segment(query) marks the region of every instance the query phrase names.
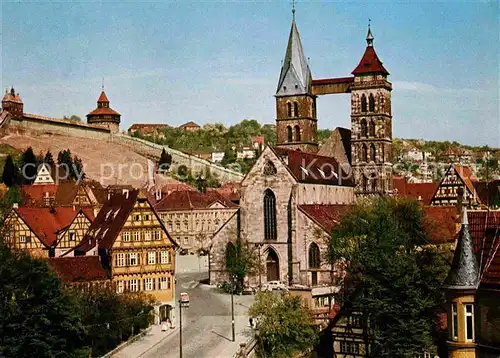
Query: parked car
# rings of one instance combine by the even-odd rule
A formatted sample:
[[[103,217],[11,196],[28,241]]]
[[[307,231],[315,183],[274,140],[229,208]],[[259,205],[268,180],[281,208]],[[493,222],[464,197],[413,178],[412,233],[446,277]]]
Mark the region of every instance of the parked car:
[[[263,288],[264,291],[283,290],[287,290],[287,289],[286,285],[282,282],[278,281],[268,281],[267,284],[264,285]]]

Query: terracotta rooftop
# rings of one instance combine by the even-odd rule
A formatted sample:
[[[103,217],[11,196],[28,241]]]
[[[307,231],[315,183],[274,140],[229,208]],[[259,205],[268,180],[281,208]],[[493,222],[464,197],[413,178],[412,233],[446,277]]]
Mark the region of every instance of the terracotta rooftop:
[[[367,46],[365,52],[362,57],[358,65],[352,72],[353,75],[367,74],[372,73],[381,73],[389,76],[389,73],[384,67],[382,63],[378,57],[373,46]]]
[[[352,175],[348,174],[347,172],[334,158],[321,156],[300,151],[274,147],[272,149],[275,153],[284,163],[290,172],[298,182],[332,185],[354,186]]]
[[[97,101],[98,102],[105,103],[109,103],[109,101],[104,91],[102,91]]]
[[[77,256],[75,257],[65,257],[51,258],[47,261],[51,267],[63,282],[69,283],[102,280],[107,280],[108,276],[101,264],[98,256]]]
[[[343,216],[351,210],[355,206],[349,205],[299,205],[298,208],[310,218],[314,221],[326,231],[331,232],[335,226],[339,224]]]
[[[481,285],[486,286],[493,286],[496,288],[500,288],[500,211],[485,211],[487,210],[475,211],[468,211],[469,231],[473,241],[475,253],[480,263],[480,271]]]
[[[119,113],[109,107],[101,107],[95,109],[86,115],[120,115]]]
[[[393,186],[397,191],[397,196],[410,197],[421,201],[423,205],[429,205],[435,193],[439,186],[440,182],[422,183],[408,183],[406,177],[393,177]]]
[[[84,209],[76,210],[71,207],[59,207],[52,210],[50,208],[32,207],[18,207],[20,208],[13,209],[46,247],[53,246],[57,243],[57,233],[69,226],[80,212],[81,210],[91,221],[93,218],[93,213],[91,209]]]
[[[488,181],[477,181],[472,183],[476,191],[477,195],[479,199],[482,204],[490,206],[490,207],[495,206],[500,206],[500,179]]]
[[[458,216],[457,208],[453,206],[427,206],[423,208],[424,214],[424,222],[429,234],[429,240],[431,244],[435,244],[454,243],[458,232],[459,214]]]
[[[192,127],[201,127],[198,124],[192,121],[190,121],[188,122],[183,124],[178,127],[178,128],[183,129],[181,128]]]
[[[24,201],[24,206],[44,206],[44,199],[48,192],[48,196],[54,198],[56,194],[58,188],[58,184],[45,184],[41,185],[22,185],[21,190]]]
[[[195,210],[196,209],[207,209],[218,202],[228,208],[238,207],[235,204],[220,194],[216,191],[210,191],[206,193],[201,193],[197,191],[187,190],[181,190],[172,192],[155,205],[155,209],[159,211]]]
[[[217,188],[209,188],[208,191],[216,191],[223,196],[234,203],[239,203],[239,202],[241,198],[241,183],[237,182],[225,182],[221,187]]]
[[[23,103],[21,98],[18,93],[17,95],[12,87],[12,89],[10,91],[6,90],[5,94],[2,100],[2,101],[6,101],[18,103]]]

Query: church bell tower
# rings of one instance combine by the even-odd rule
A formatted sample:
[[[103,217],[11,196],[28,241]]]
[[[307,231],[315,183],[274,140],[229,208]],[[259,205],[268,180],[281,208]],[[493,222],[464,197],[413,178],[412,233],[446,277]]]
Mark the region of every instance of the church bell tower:
[[[391,98],[392,84],[387,81],[388,72],[376,54],[373,44],[374,39],[369,25],[366,39],[367,45],[365,52],[358,66],[353,70],[354,82],[351,86],[351,141],[352,167],[358,194],[387,194],[392,192],[392,121]]]
[[[318,149],[317,136],[316,96],[312,94],[312,75],[306,58],[303,49],[295,20],[295,10],[293,10],[293,19],[284,61],[282,66],[276,94],[276,111],[277,115],[276,120],[277,142],[278,147],[304,151],[305,152],[316,153]]]

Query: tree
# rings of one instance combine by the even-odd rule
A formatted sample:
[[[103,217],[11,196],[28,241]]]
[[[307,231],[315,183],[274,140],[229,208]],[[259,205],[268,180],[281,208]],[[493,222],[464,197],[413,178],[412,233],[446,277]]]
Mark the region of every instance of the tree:
[[[292,357],[300,353],[309,353],[318,341],[318,332],[314,326],[312,318],[308,310],[302,305],[301,298],[297,296],[292,296],[286,292],[274,293],[276,292],[259,292],[256,296],[255,301],[249,311],[249,316],[257,320],[256,327],[258,331],[256,350],[260,357],[275,358],[285,358]]]
[[[0,202],[0,225],[3,225],[4,220],[7,216],[15,203],[22,204],[23,200],[21,190],[19,186],[11,186],[9,188]]]
[[[44,157],[43,162],[47,164],[51,167],[53,167],[55,164],[52,153],[48,150]]]
[[[79,116],[75,115],[71,115],[70,117],[64,116],[63,115],[63,119],[73,122],[81,122],[82,120]]]
[[[348,262],[347,273],[349,283],[345,288],[345,304],[361,308],[374,334],[371,357],[402,357],[413,356],[425,350],[433,352],[443,343],[443,333],[435,324],[437,317],[444,312],[444,299],[441,289],[442,284],[449,270],[449,262],[442,252],[431,246],[424,246],[427,242],[426,221],[418,202],[410,199],[397,199],[384,197],[375,199],[371,202],[360,204],[354,210],[343,217],[341,223],[333,231],[329,245],[328,256],[330,263],[336,263],[340,259],[344,259]]]
[[[13,187],[12,186],[21,184],[21,179],[22,179],[18,168],[14,163],[13,159],[11,155],[8,155],[4,166],[4,170],[2,176],[2,180],[5,185],[9,187]]]
[[[244,242],[240,239],[236,239],[234,243],[230,242],[226,245],[226,249],[224,257],[224,266],[231,280],[235,280],[237,285],[234,289],[238,292],[242,292],[244,278],[250,275],[256,274],[259,270],[259,266],[258,255],[253,247],[248,242]]]
[[[167,172],[170,167],[172,163],[172,158],[171,154],[167,153],[164,148],[163,148],[158,164],[159,172],[162,173]]]
[[[7,357],[61,357],[65,356],[82,357],[85,350],[85,329],[79,316],[78,303],[64,288],[56,276],[50,269],[45,261],[35,259],[23,252],[14,252],[0,244],[0,310],[0,356]]]
[[[224,166],[236,162],[236,155],[234,151],[230,148],[229,148],[225,150],[223,160],[222,158],[221,164]]]
[[[36,177],[37,172],[38,162],[37,158],[33,151],[32,147],[29,147],[22,153],[20,166],[21,170],[23,184],[29,185],[33,183]]]

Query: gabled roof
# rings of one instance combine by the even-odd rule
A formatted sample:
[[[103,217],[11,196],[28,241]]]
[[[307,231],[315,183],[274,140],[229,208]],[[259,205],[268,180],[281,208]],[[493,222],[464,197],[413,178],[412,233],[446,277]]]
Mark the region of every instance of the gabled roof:
[[[294,19],[293,19],[286,51],[285,57],[281,71],[277,89],[276,95],[288,95],[309,94],[311,93],[312,75],[306,58],[302,46],[299,33]]]
[[[99,103],[109,103],[109,101],[104,91],[102,91],[97,101]]]
[[[179,128],[193,127],[201,127],[198,124],[192,121],[190,121],[188,122],[183,124],[178,127]]]
[[[409,183],[405,177],[393,177],[393,186],[396,191],[397,189],[397,196],[410,197],[421,201],[423,205],[429,205],[440,183],[439,182],[421,183]]]
[[[351,130],[341,127],[337,127],[330,135],[328,139],[325,142],[320,148],[317,154],[322,156],[333,157],[338,161],[342,163],[347,163],[351,164]]]
[[[349,175],[345,169],[333,157],[326,157],[300,151],[276,147],[270,147],[277,157],[280,158],[284,165],[298,182],[305,183],[331,185],[354,186],[352,175]]]
[[[467,188],[471,193],[475,193],[475,189],[473,183],[479,181],[474,176],[470,168],[455,164],[454,163],[453,168],[463,181]]]
[[[42,184],[40,185],[22,185],[21,190],[25,205],[28,206],[44,206],[44,198],[47,196],[54,198],[58,188],[58,184]]]
[[[93,219],[93,212],[89,209],[85,209],[75,210],[71,207],[59,207],[54,209],[37,207],[18,207],[20,208],[13,209],[31,230],[46,247],[55,246],[57,242],[57,233],[66,228],[71,224],[78,214],[82,211],[89,219]]]
[[[299,205],[298,208],[312,220],[315,222],[327,232],[330,233],[336,225],[338,225],[343,216],[351,210],[355,206],[351,205]]]
[[[172,192],[155,205],[155,209],[159,211],[173,211],[184,210],[207,209],[219,201],[224,206],[228,208],[236,208],[236,205],[216,191],[209,191],[206,193],[201,193],[197,191],[189,190],[179,190]]]
[[[235,203],[239,202],[241,198],[241,183],[239,182],[225,182],[221,187],[217,188],[208,188],[208,192],[215,191],[216,191],[221,195],[232,202]]]
[[[78,256],[74,257],[65,257],[51,258],[47,261],[53,270],[62,281],[69,283],[104,280],[110,279],[109,278],[106,272],[103,268],[101,264],[98,256]]]
[[[448,275],[444,283],[445,288],[452,290],[477,289],[479,282],[479,275],[480,273],[478,263],[474,251],[473,244],[473,240],[468,227],[467,211],[464,207],[462,226],[460,232],[451,267]]]

